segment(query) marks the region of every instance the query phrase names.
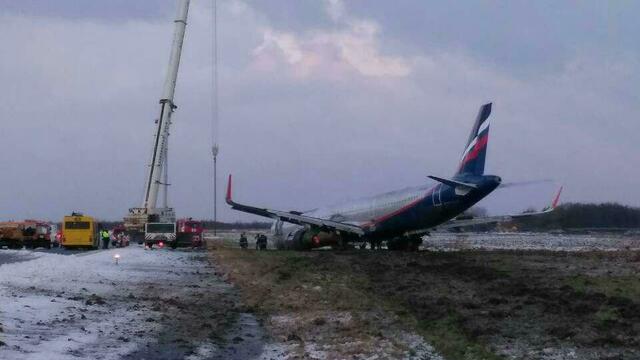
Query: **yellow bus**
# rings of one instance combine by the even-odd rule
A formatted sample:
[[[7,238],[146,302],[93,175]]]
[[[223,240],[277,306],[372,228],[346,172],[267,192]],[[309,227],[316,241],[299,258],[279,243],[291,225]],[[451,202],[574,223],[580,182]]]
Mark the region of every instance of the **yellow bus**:
[[[65,248],[85,248],[98,249],[100,240],[98,224],[94,218],[77,213],[72,213],[72,215],[64,217],[62,225],[62,234],[61,245]]]

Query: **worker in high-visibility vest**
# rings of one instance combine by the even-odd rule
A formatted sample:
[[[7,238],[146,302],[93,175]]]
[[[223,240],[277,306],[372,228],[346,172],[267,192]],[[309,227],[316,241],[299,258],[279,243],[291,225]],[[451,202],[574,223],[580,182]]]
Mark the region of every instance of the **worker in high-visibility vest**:
[[[110,237],[109,231],[105,229],[103,229],[100,233],[102,241],[103,247],[103,249],[108,249],[109,245]]]

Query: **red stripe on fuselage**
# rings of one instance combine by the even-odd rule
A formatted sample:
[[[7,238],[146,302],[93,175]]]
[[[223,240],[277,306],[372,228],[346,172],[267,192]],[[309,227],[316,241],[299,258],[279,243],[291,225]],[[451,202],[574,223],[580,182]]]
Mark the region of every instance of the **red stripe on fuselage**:
[[[427,194],[424,196],[388,214],[382,216],[376,219],[374,219],[369,222],[362,225],[364,227],[369,226],[374,224],[378,224],[389,219],[398,215],[414,207],[432,195],[436,188],[440,183],[429,190]]]

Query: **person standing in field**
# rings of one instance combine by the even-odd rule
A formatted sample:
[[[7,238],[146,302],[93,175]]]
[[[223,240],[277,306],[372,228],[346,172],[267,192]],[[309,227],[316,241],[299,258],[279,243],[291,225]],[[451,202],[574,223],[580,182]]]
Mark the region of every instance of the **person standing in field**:
[[[244,232],[241,235],[239,243],[241,248],[244,249],[246,249],[248,246],[248,241],[246,236]]]
[[[256,246],[258,250],[266,250],[267,248],[267,240],[268,242],[266,235],[262,234],[260,234],[257,239],[257,241]]]
[[[109,245],[110,238],[109,231],[105,229],[102,229],[100,233],[102,241],[103,247],[103,249],[108,249]]]

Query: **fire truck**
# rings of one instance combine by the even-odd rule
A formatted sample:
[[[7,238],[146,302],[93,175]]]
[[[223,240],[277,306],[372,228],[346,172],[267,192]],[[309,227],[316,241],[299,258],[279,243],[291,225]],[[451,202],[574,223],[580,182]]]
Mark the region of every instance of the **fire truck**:
[[[177,238],[176,245],[179,246],[191,247],[195,248],[203,246],[203,236],[204,228],[202,222],[194,220],[191,218],[177,220]]]
[[[48,248],[49,250],[52,246],[51,241],[51,232],[52,228],[50,224],[42,221],[32,220],[25,220],[24,223],[26,227],[28,234],[24,237],[23,241],[25,248],[30,249],[34,249],[40,247]]]

